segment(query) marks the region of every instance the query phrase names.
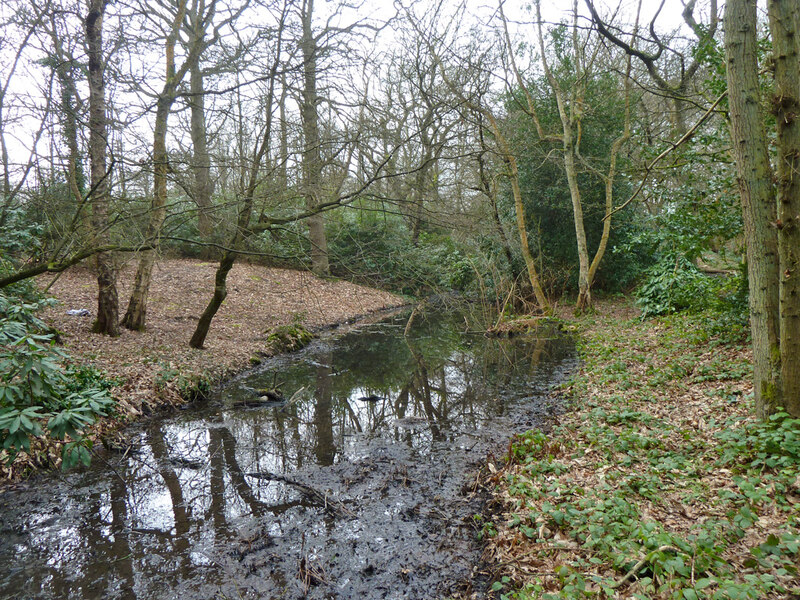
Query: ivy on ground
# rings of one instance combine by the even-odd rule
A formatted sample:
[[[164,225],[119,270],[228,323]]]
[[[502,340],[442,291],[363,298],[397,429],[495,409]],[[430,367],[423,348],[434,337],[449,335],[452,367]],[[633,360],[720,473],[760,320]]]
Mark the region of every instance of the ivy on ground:
[[[513,441],[508,466],[497,475],[497,494],[504,506],[502,518],[482,517],[482,534],[489,538],[488,554],[503,566],[492,589],[500,599],[568,598],[707,599],[795,598],[800,592],[800,421],[780,412],[763,423],[750,418],[749,365],[746,348],[707,332],[714,329],[703,315],[676,315],[645,323],[635,319],[587,320],[580,345],[585,365],[566,390],[575,408],[548,432],[531,431]]]

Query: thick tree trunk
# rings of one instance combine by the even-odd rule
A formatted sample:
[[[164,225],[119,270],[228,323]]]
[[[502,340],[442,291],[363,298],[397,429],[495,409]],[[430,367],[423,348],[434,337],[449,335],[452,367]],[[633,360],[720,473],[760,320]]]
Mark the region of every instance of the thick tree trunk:
[[[213,225],[211,217],[212,205],[213,183],[211,179],[211,161],[208,149],[205,113],[204,79],[199,63],[194,63],[190,70],[190,83],[191,135],[193,147],[193,161],[192,168],[194,175],[193,198],[198,208],[198,231],[204,242],[210,239]]]
[[[318,117],[319,98],[317,92],[317,46],[312,29],[313,0],[305,0],[302,13],[303,36],[300,43],[304,61],[304,86],[302,92],[301,118],[304,137],[304,150],[302,160],[303,181],[307,210],[314,210],[320,202],[320,195],[322,187],[322,163]],[[329,264],[324,216],[321,212],[307,218],[311,248],[312,271],[318,275],[329,275]]]
[[[91,161],[92,209],[92,225],[96,245],[107,246],[109,241],[107,150],[108,139],[104,81],[104,68],[102,34],[103,18],[107,0],[92,0],[85,22],[88,55],[90,116],[89,117],[89,148]],[[118,293],[116,284],[117,274],[112,253],[102,252],[95,255],[95,262],[98,284],[98,303],[97,318],[94,325],[94,332],[115,336],[120,335],[119,322]]]
[[[768,8],[775,63],[775,82],[773,104],[776,119],[778,139],[777,178],[778,183],[777,212],[778,245],[780,264],[779,268],[780,344],[782,402],[787,411],[795,417],[800,417],[800,172],[800,122],[800,44],[798,26],[800,19],[800,9],[797,3],[784,0],[769,0]]]
[[[773,412],[781,401],[778,289],[779,273],[777,238],[773,225],[777,220],[771,169],[767,149],[767,140],[762,119],[756,50],[757,17],[755,0],[728,0],[725,12],[725,43],[730,110],[730,124],[732,144],[742,205],[748,266],[754,371],[754,388],[756,412],[762,418]]]

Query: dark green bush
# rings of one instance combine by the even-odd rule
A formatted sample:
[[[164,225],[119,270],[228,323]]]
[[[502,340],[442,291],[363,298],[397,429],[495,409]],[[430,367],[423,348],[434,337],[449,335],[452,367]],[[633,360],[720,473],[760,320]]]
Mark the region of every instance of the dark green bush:
[[[637,302],[641,309],[643,318],[673,313],[689,309],[702,309],[707,307],[708,298],[711,294],[709,277],[704,274],[690,261],[683,256],[666,256],[647,271],[645,280],[636,291]]]
[[[736,338],[746,334],[749,315],[746,271],[743,264],[738,273],[727,275],[711,275],[701,272],[693,263],[683,256],[673,257],[661,260],[648,271],[645,279],[636,292],[638,304],[642,310],[642,317],[646,318],[683,311],[705,312],[709,318],[707,323],[710,333],[731,335]]]
[[[339,223],[330,228],[328,243],[332,272],[338,276],[412,295],[445,290],[466,291],[475,279],[470,250],[445,234],[422,232],[415,247],[406,226],[398,221],[387,220],[364,223],[348,222]]]

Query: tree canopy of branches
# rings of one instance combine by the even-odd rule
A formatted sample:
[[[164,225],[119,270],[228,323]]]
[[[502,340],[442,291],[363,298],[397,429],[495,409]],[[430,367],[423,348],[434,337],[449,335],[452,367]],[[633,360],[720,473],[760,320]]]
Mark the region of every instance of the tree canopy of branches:
[[[536,0],[527,10],[502,0],[491,7],[455,2],[396,2],[391,6],[306,0],[197,0],[123,1],[8,0],[0,40],[0,290],[27,295],[25,280],[87,262],[98,281],[95,331],[110,335],[146,328],[150,277],[162,252],[219,261],[210,300],[189,343],[199,350],[214,333],[212,322],[228,293],[227,276],[239,257],[353,279],[416,294],[451,288],[478,295],[502,310],[509,302],[545,313],[564,294],[582,311],[592,309],[592,290],[620,290],[637,280],[647,315],[667,312],[727,298],[721,284],[749,290],[749,313],[754,352],[757,412],[765,417],[781,405],[797,415],[800,392],[800,312],[797,267],[799,196],[793,165],[800,144],[795,125],[800,88],[795,8],[792,3],[768,2],[769,22],[759,23],[752,0],[726,2],[724,31],[717,0],[680,2],[681,27],[662,29],[670,0],[618,10],[596,0],[555,8]],[[124,261],[138,265],[127,309],[120,320],[117,286]],[[735,273],[745,252],[747,279],[708,279],[702,272]],[[727,200],[736,184],[742,201],[738,211]],[[772,115],[765,115],[762,98],[770,100]]]

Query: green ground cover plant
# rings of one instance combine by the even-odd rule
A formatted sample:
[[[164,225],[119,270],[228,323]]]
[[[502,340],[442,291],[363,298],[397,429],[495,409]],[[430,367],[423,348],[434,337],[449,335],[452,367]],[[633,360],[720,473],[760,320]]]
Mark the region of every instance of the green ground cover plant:
[[[548,432],[531,431],[513,441],[506,468],[495,475],[496,495],[503,507],[499,515],[483,515],[481,522],[492,522],[487,552],[499,566],[493,589],[496,598],[525,600],[559,598],[716,599],[796,598],[800,591],[800,421],[780,412],[764,423],[750,417],[749,355],[743,344],[714,333],[715,323],[704,313],[671,315],[644,323],[632,313],[610,317],[602,314],[581,321],[580,351],[585,364],[564,391],[573,406]]]

